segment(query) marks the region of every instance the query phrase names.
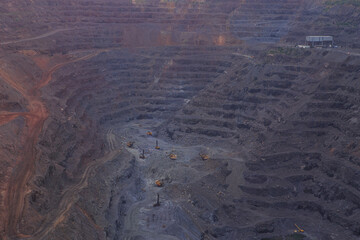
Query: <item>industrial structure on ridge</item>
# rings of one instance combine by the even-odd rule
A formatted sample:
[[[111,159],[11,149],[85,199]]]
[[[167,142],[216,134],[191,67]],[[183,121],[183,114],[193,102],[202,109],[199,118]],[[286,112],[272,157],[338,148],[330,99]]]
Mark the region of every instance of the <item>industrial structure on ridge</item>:
[[[334,45],[333,37],[331,36],[306,36],[306,45],[310,46],[311,47],[333,47]]]

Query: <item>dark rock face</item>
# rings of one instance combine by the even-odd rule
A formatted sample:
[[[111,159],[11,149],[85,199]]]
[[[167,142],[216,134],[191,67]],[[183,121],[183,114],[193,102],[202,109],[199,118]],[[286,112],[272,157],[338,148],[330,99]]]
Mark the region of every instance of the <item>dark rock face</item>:
[[[144,0],[120,1],[110,0],[8,1],[0,2],[0,168],[0,239],[300,239],[358,239],[360,235],[359,104],[359,75],[360,67],[359,38],[360,10],[356,3],[349,1],[250,0],[246,1],[185,0],[177,1]],[[333,35],[339,49],[300,49],[293,46],[304,43],[305,35]],[[296,224],[305,231],[295,234]],[[158,193],[160,206],[154,207]],[[135,142],[131,148],[126,142]]]

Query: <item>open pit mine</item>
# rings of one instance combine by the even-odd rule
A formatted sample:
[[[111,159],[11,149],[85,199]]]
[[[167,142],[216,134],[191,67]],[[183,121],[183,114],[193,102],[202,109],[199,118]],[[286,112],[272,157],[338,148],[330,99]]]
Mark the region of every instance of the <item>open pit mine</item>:
[[[360,240],[360,0],[0,0],[0,240],[325,240]]]

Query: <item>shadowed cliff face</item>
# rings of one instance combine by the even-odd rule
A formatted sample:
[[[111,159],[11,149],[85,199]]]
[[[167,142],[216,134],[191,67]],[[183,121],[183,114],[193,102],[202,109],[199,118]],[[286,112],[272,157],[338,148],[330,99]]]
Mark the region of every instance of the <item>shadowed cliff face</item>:
[[[359,5],[352,1],[263,0],[243,1],[186,0],[182,1],[135,0],[131,1],[99,0],[24,1],[17,0],[0,2],[0,239],[280,239],[357,239],[360,233],[359,222],[359,91],[360,54],[358,48]],[[292,46],[303,43],[306,35],[333,35],[339,49],[299,49]],[[295,224],[306,230],[297,234]],[[160,206],[153,206],[159,193]],[[171,152],[177,156],[176,161],[169,158]],[[155,180],[161,180],[162,188],[156,185]],[[126,145],[129,141],[135,142],[131,148]],[[206,154],[209,158],[202,158],[199,154]],[[157,142],[161,149],[154,149]],[[145,159],[140,158],[144,150]]]

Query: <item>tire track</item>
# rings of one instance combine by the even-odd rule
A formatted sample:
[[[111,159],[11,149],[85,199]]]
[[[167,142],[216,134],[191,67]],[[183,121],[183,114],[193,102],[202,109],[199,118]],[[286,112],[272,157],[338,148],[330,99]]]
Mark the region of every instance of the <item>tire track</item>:
[[[90,163],[86,168],[83,174],[79,183],[69,188],[64,192],[63,196],[56,213],[51,215],[56,216],[53,220],[50,216],[43,222],[47,223],[40,228],[30,239],[46,239],[47,234],[48,234],[55,229],[57,225],[61,223],[65,219],[68,212],[74,205],[78,199],[80,191],[84,188],[88,186],[88,180],[91,172],[97,168],[97,167],[114,158],[120,153],[120,150],[115,150],[110,152],[102,158],[101,158],[96,161]]]
[[[38,36],[34,37],[28,38],[17,40],[9,41],[0,43],[0,45],[8,45],[10,44],[23,42],[28,41],[36,40],[48,37],[57,33],[65,31],[74,30],[70,28],[65,28],[67,29],[60,29],[54,30]]]
[[[23,151],[18,159],[11,175],[7,192],[5,195],[5,201],[6,211],[4,214],[7,220],[4,224],[4,239],[7,240],[19,235],[17,226],[23,211],[25,198],[27,191],[26,183],[30,180],[33,174],[36,160],[36,151],[35,147],[44,124],[49,114],[45,106],[45,104],[41,99],[41,88],[45,86],[51,81],[53,73],[62,67],[68,64],[89,59],[101,53],[103,51],[97,51],[82,57],[57,64],[44,73],[39,84],[38,84],[29,91],[25,89],[13,79],[11,77],[7,72],[0,68],[0,77],[10,86],[16,90],[25,98],[28,103],[28,113],[16,113],[2,112],[0,115],[0,125],[4,124],[13,120],[20,116],[25,118],[27,129],[24,136],[24,142]],[[87,179],[86,174],[82,183]]]

